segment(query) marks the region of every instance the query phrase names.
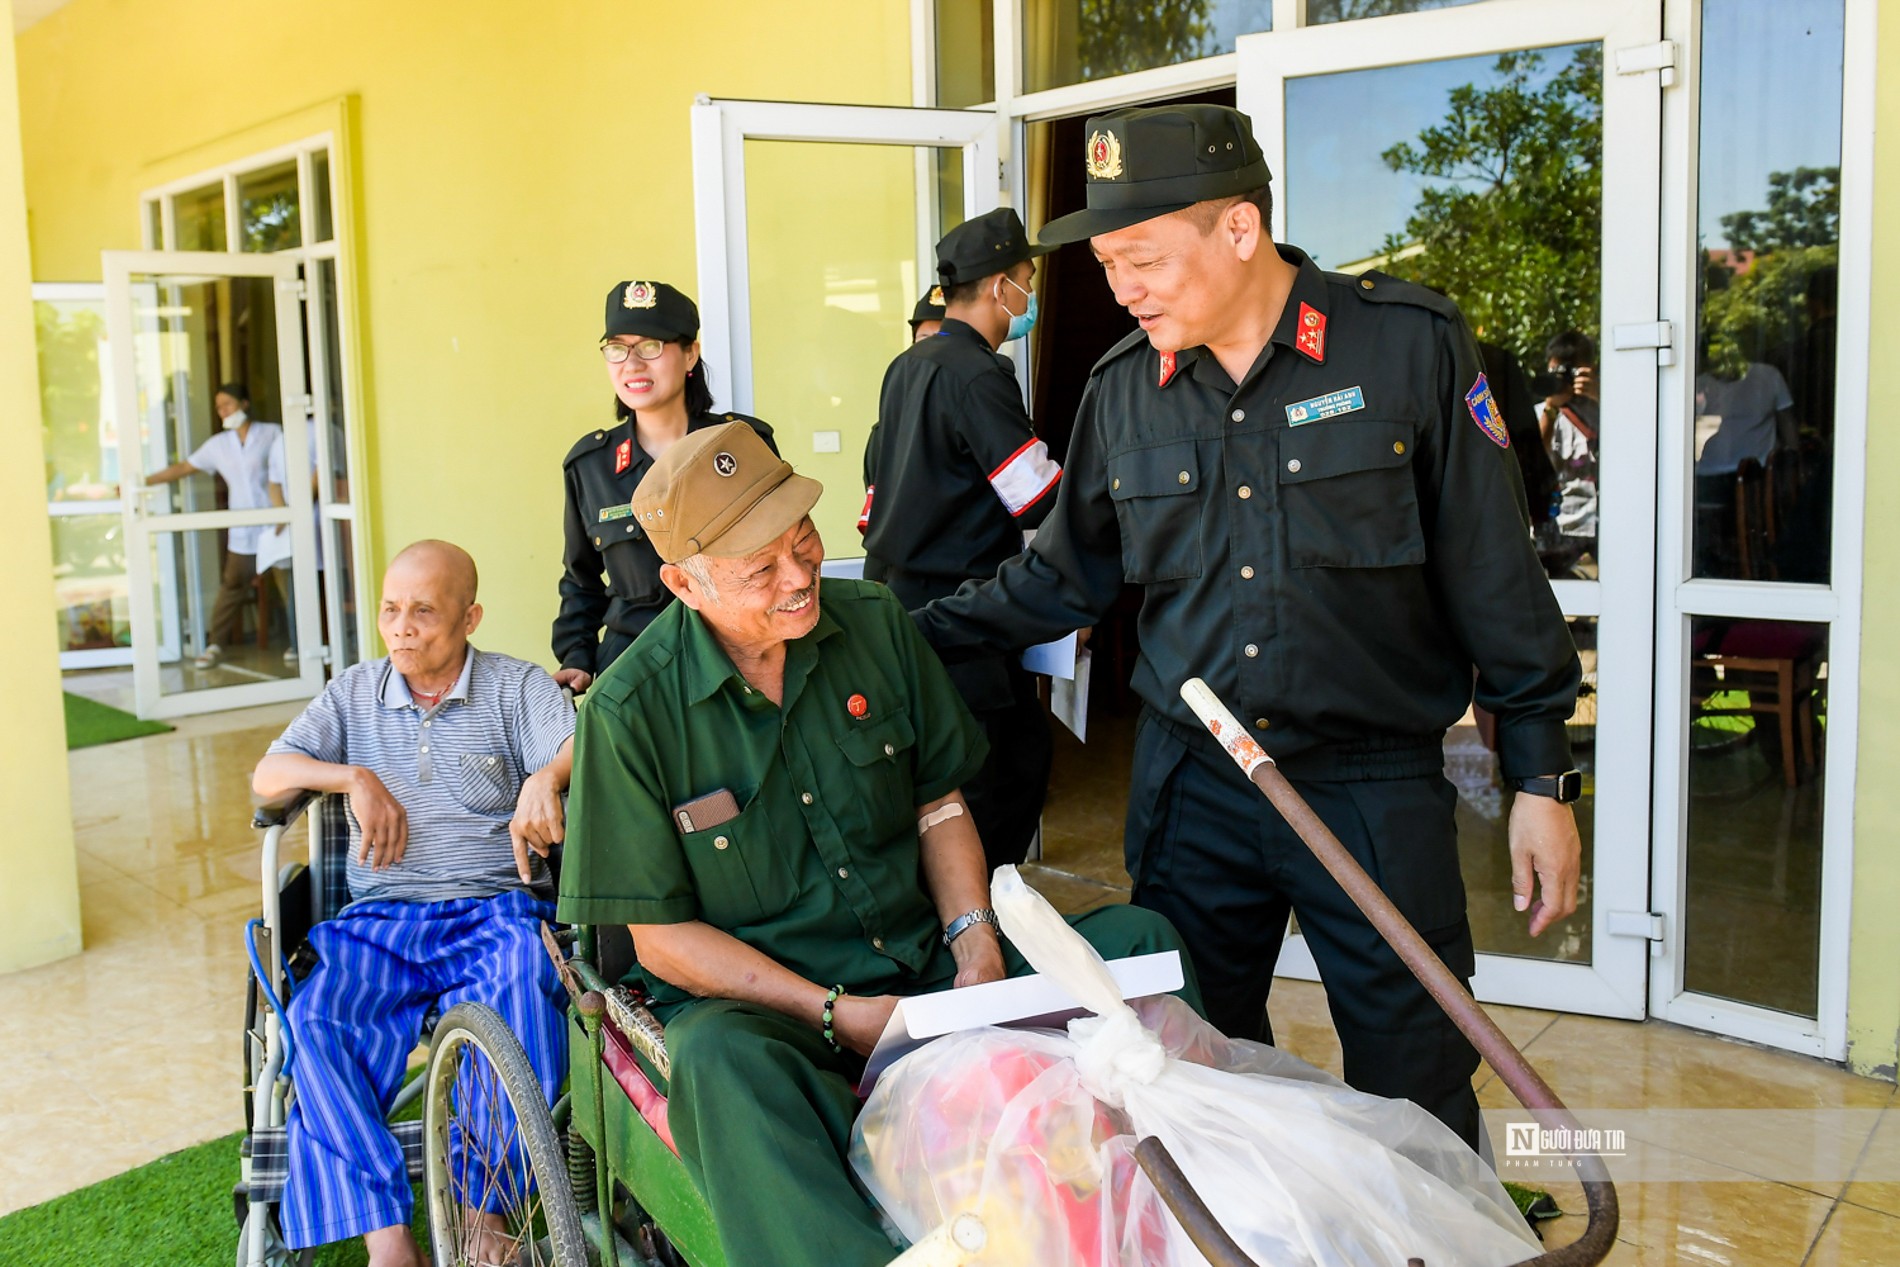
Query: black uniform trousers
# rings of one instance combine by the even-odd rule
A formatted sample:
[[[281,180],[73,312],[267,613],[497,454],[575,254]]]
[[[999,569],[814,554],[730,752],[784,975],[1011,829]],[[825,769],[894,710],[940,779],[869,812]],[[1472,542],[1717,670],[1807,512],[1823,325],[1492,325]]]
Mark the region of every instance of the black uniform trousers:
[[[1023,863],[1040,824],[1053,757],[1048,715],[1038,695],[1034,677],[1015,663],[979,663],[947,666],[950,677],[989,742],[989,753],[977,774],[960,788],[983,845],[987,864],[992,873],[999,865]],[[998,677],[1007,677],[1006,702],[999,703]],[[981,683],[967,683],[975,671],[983,673]]]
[[[1134,904],[1166,916],[1181,933],[1194,959],[1210,1022],[1230,1036],[1272,1042],[1265,1006],[1289,911],[1296,915],[1320,973],[1343,1049],[1345,1081],[1361,1091],[1414,1101],[1477,1148],[1480,1110],[1469,1079],[1479,1063],[1476,1051],[1263,795],[1205,735],[1187,735],[1145,710],[1136,741],[1125,845]],[[1454,831],[1455,791],[1439,772],[1404,777],[1290,781],[1454,973],[1467,984],[1476,966]]]

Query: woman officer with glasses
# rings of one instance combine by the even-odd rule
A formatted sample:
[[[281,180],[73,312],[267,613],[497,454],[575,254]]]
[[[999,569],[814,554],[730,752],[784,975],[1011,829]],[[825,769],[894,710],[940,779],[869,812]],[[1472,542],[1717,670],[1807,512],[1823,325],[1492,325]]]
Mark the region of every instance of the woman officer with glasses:
[[[672,598],[659,579],[660,559],[631,513],[630,498],[655,458],[690,431],[730,421],[747,421],[776,453],[771,428],[761,420],[734,413],[714,413],[707,369],[699,355],[697,307],[692,300],[665,282],[627,281],[616,285],[607,297],[605,330],[600,347],[615,394],[616,426],[585,435],[565,457],[564,571],[551,644],[560,666],[555,679],[579,694],[604,672]]]

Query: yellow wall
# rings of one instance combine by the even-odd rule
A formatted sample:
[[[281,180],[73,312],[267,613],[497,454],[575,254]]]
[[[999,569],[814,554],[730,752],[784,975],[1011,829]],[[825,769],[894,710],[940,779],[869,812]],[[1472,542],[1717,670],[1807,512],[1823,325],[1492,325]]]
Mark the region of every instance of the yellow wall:
[[[0,836],[0,974],[76,953],[81,948],[77,879],[54,624],[52,578],[47,568],[12,565],[0,570],[0,695],[8,701],[0,720],[0,804],[7,806],[8,826]],[[10,44],[0,55],[0,420],[0,536],[15,560],[45,560],[51,557],[50,527],[44,511],[43,460],[14,53]],[[12,29],[12,0],[0,0],[0,25]]]
[[[357,482],[372,525],[371,568],[417,536],[444,536],[472,549],[482,569],[487,610],[482,645],[546,662],[559,568],[560,459],[576,437],[611,418],[611,392],[595,348],[608,286],[635,274],[696,289],[688,112],[695,95],[909,104],[909,6],[889,0],[838,0],[819,6],[759,0],[644,6],[593,0],[527,5],[490,0],[309,0],[261,5],[233,0],[74,0],[18,38],[35,280],[96,280],[100,248],[137,248],[139,191],[330,127],[347,126],[354,150],[343,174],[353,181],[367,431]],[[809,461],[811,423],[773,416],[791,461]],[[855,518],[857,492],[833,479],[826,512]],[[838,190],[837,215],[850,214],[849,190]],[[712,366],[716,390],[731,367]]]
[[[1893,426],[1889,402],[1900,398],[1900,365],[1890,351],[1900,345],[1900,241],[1893,233],[1900,220],[1900,12],[1881,13],[1877,72],[1875,195],[1868,439],[1865,466],[1868,501],[1864,561],[1863,636],[1848,1024],[1850,1066],[1892,1080],[1900,1059],[1900,895],[1900,767],[1900,658],[1894,655],[1889,634],[1900,625],[1900,511],[1886,493],[1900,484],[1900,431]]]

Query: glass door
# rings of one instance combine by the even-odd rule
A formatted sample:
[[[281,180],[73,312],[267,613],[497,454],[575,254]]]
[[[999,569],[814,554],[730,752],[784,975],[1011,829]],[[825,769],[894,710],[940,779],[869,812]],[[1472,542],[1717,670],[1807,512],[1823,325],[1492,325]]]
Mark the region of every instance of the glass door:
[[[1480,999],[1621,1017],[1643,1017],[1654,927],[1647,904],[1657,372],[1675,355],[1670,330],[1658,321],[1658,208],[1662,87],[1670,65],[1658,0],[1493,0],[1479,4],[1240,37],[1237,103],[1251,118],[1276,178],[1275,237],[1307,250],[1324,269],[1354,273],[1375,270],[1440,289],[1460,304],[1478,339],[1525,478],[1536,542],[1583,659],[1584,687],[1569,729],[1586,791],[1576,813],[1585,848],[1578,911],[1534,940],[1511,903],[1507,821],[1511,795],[1497,769],[1491,718],[1474,709],[1446,735],[1447,776],[1458,789],[1461,852],[1479,961],[1473,989]],[[1292,937],[1281,957],[1283,974],[1316,976],[1302,939]]]
[[[140,717],[168,717],[312,696],[323,684],[323,670],[311,480],[280,477],[280,498],[269,496],[270,473],[310,471],[310,398],[305,389],[299,263],[292,258],[207,252],[105,252],[102,256],[121,487],[136,697]],[[237,425],[218,401],[240,396],[247,400],[246,421]]]
[[[1689,57],[1669,130],[1688,159],[1672,172],[1665,206],[1673,251],[1664,264],[1672,305],[1694,319],[1680,364],[1665,376],[1659,488],[1660,519],[1654,888],[1657,909],[1670,915],[1668,952],[1651,981],[1651,1010],[1667,1019],[1836,1060],[1845,1056],[1861,566],[1862,456],[1866,449],[1866,265],[1871,246],[1870,129],[1843,130],[1848,103],[1864,118],[1873,95],[1871,45],[1872,7],[1853,0],[1689,0],[1671,8]]]
[[[862,499],[863,458],[884,372],[911,341],[907,323],[916,302],[935,282],[935,242],[949,228],[1000,203],[994,112],[707,100],[693,106],[694,182],[699,249],[698,292],[703,353],[720,406],[761,417],[772,425],[783,457],[828,486],[813,515],[840,573],[862,552],[855,526]]]

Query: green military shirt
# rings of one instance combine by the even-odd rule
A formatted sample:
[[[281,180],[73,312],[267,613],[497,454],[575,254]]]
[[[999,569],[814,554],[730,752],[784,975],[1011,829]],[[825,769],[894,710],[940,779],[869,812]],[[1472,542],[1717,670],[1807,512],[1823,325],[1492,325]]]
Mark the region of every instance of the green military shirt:
[[[916,809],[957,789],[981,767],[987,743],[897,599],[880,585],[829,578],[820,584],[820,614],[812,632],[788,644],[782,706],[749,687],[699,615],[683,604],[669,606],[591,689],[578,723],[559,916],[574,923],[659,924],[704,920],[810,980],[859,994],[908,993],[947,982],[955,973],[933,904],[922,888]],[[739,816],[713,827],[682,833],[671,811],[724,788],[737,798]],[[644,981],[659,1005],[676,1005],[690,996],[648,973]]]

